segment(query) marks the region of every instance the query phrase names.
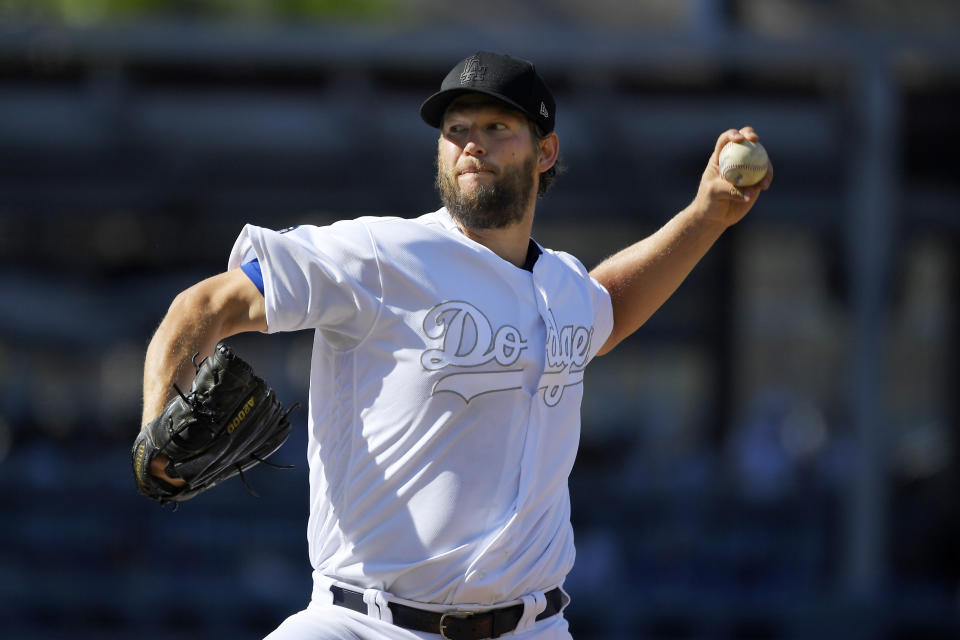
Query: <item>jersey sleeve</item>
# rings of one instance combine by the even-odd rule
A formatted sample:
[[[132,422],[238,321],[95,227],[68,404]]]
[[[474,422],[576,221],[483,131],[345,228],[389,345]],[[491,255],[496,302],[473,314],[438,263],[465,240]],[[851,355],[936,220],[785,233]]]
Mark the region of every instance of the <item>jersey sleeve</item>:
[[[605,287],[595,279],[590,276],[585,266],[575,257],[568,253],[551,251],[558,259],[567,265],[577,282],[583,283],[581,287],[577,287],[583,302],[588,302],[593,316],[593,329],[588,356],[588,361],[594,358],[606,342],[613,330],[613,310],[611,296]]]
[[[590,354],[590,359],[594,358],[609,338],[613,330],[613,310],[611,296],[605,287],[599,282],[587,274],[586,276],[588,289],[593,302],[594,320],[594,334],[591,339]]]
[[[280,232],[250,225],[244,227],[234,245],[228,263],[228,269],[241,268],[255,259],[260,265],[266,313],[267,333],[313,329],[322,330],[333,347],[346,349],[356,345],[369,333],[375,323],[382,301],[380,274],[376,251],[366,227],[361,221],[340,221],[326,227],[302,226]]]

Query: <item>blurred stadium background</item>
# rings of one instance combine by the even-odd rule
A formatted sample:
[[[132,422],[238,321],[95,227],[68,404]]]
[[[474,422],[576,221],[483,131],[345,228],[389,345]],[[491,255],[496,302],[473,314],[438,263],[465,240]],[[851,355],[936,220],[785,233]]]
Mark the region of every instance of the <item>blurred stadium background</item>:
[[[535,235],[542,243],[576,253],[589,267],[623,244],[649,233],[689,201],[717,134],[730,126],[755,125],[777,166],[777,182],[746,221],[726,235],[662,312],[617,351],[591,365],[581,450],[571,484],[579,556],[567,586],[574,599],[567,615],[577,639],[911,639],[960,637],[960,514],[958,510],[957,263],[960,193],[952,151],[960,147],[960,4],[947,0],[617,0],[451,3],[444,0],[1,0],[0,22],[0,634],[5,638],[259,638],[307,602],[306,493],[302,427],[277,456],[297,470],[250,473],[259,501],[235,481],[172,514],[135,494],[127,451],[139,422],[141,369],[146,343],[176,291],[223,269],[234,238],[246,222],[277,228],[367,214],[417,215],[438,206],[432,185],[435,132],[420,122],[416,109],[455,61],[481,48],[533,59],[557,93],[562,150],[569,170],[539,207]],[[241,336],[233,341],[288,402],[305,400],[310,335]]]

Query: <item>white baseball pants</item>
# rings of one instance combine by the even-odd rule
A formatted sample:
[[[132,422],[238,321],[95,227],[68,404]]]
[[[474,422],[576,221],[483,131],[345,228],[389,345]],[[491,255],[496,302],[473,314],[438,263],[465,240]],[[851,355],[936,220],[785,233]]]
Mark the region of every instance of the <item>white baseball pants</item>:
[[[290,616],[277,629],[267,636],[264,640],[435,640],[441,637],[436,634],[424,633],[407,630],[384,621],[336,605],[311,603],[306,609]],[[500,636],[512,640],[572,640],[566,621],[561,613],[540,621],[533,621],[537,613],[532,611],[522,619],[516,631]]]

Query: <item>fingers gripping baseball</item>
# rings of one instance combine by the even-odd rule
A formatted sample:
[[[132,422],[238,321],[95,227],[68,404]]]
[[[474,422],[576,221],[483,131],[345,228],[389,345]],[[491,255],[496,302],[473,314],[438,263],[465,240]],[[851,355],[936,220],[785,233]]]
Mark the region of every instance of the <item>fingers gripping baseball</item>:
[[[773,177],[773,167],[759,143],[759,137],[752,127],[748,126],[740,129],[730,129],[722,133],[718,138],[711,156],[702,177],[697,196],[697,202],[707,216],[728,225],[734,224],[744,217],[756,202],[760,193],[770,188]],[[728,165],[744,154],[757,147],[761,150],[765,168],[761,178],[755,184],[747,185],[751,176],[737,178]],[[743,148],[730,148],[726,155],[723,150],[730,144],[735,144]],[[740,185],[735,184],[731,179],[736,180]]]

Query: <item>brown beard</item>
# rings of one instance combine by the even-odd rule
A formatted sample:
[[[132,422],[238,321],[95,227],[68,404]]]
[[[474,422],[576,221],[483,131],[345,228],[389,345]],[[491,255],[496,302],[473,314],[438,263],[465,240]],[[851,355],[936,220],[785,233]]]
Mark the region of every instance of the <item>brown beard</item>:
[[[435,185],[439,192],[443,203],[453,218],[466,228],[475,230],[504,228],[521,221],[533,196],[533,189],[536,164],[536,158],[532,156],[521,165],[504,169],[499,177],[489,184],[481,186],[471,193],[464,193],[459,187],[455,168],[446,166],[438,159]]]

